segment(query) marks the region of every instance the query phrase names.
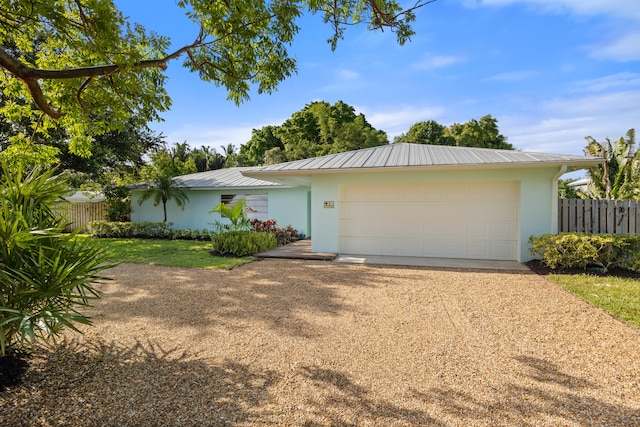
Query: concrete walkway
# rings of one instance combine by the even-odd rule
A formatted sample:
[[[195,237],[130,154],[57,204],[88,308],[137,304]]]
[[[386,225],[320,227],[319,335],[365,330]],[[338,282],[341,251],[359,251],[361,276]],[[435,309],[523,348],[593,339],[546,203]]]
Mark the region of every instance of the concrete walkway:
[[[307,239],[305,240],[301,240],[260,253],[256,254],[255,257],[266,258],[294,259],[317,260],[323,260],[330,261],[337,257],[337,253],[333,253],[311,252],[311,240]]]
[[[333,261],[340,263],[350,263],[430,267],[459,268],[479,270],[531,271],[527,266],[516,261],[503,261],[460,259],[413,257],[358,255],[339,255],[335,253],[311,252],[311,239],[298,241],[257,254],[256,257],[265,258],[296,259]]]

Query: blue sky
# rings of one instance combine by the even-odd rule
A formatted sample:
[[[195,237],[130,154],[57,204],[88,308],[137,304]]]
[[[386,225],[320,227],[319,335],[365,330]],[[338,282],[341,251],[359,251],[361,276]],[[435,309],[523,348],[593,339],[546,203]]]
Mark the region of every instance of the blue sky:
[[[298,59],[298,74],[280,84],[278,91],[270,95],[253,93],[251,100],[238,107],[226,99],[226,91],[202,80],[182,67],[182,59],[169,64],[167,89],[174,102],[170,112],[163,113],[164,122],[151,124],[152,129],[165,135],[169,144],[186,141],[191,147],[209,146],[220,151],[220,146],[232,143],[238,146],[250,139],[252,129],[268,125],[278,125],[312,101],[322,100],[332,103],[341,100],[363,113],[373,126],[388,133],[390,141],[416,122],[433,119],[444,125],[463,122],[489,114],[498,119],[500,130],[516,148],[526,151],[572,154],[581,154],[588,134],[600,141],[607,137],[618,139],[630,128],[640,129],[640,5],[637,0],[439,0],[417,11],[416,34],[405,46],[397,45],[394,34],[367,31],[364,26],[350,27],[334,53],[326,42],[332,30],[317,16],[306,16],[301,22],[302,29],[290,51]],[[160,33],[169,35],[175,47],[192,41],[198,33],[175,4],[175,0],[118,0],[117,4],[130,19]]]

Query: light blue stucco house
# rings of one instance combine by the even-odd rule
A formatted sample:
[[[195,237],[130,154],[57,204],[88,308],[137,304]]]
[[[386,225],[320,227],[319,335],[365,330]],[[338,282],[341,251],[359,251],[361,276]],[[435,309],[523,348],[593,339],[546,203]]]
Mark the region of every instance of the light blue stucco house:
[[[184,212],[172,208],[169,218],[177,228],[212,222],[213,218],[205,213],[226,196],[237,194],[266,194],[268,201],[267,217],[278,219],[280,225],[290,224],[312,238],[312,250],[316,252],[334,252],[342,254],[377,255],[529,261],[528,240],[531,235],[557,232],[557,179],[566,172],[596,165],[603,160],[596,157],[415,144],[392,144],[349,152],[261,167],[233,169],[229,171],[238,181],[230,178],[212,182],[222,172],[214,171],[182,177],[191,200]],[[152,207],[150,201],[138,208],[134,194],[132,220],[161,221],[161,209]]]
[[[189,199],[183,211],[172,201],[167,202],[167,218],[173,229],[213,229],[214,221],[226,222],[218,213],[207,213],[221,202],[233,203],[241,197],[247,200],[247,214],[251,219],[256,218],[263,220],[276,219],[279,227],[290,225],[306,236],[310,236],[310,190],[308,186],[295,184],[289,185],[244,176],[243,172],[252,168],[235,167],[203,172],[176,177]],[[162,222],[163,212],[161,206],[154,206],[151,198],[139,206],[138,201],[146,187],[144,184],[132,188],[131,218],[133,222]]]

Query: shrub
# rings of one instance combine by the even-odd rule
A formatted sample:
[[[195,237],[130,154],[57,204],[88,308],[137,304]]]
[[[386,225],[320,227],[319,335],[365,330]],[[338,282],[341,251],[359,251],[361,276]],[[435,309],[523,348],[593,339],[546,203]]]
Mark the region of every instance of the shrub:
[[[277,227],[277,223],[275,219],[270,219],[263,221],[254,218],[250,223],[251,228],[255,231],[265,233],[271,233],[275,235],[278,245],[282,246],[297,240],[300,238],[298,231],[288,224],[285,229]]]
[[[9,349],[30,347],[36,339],[47,339],[58,334],[64,326],[76,330],[75,323],[90,324],[90,319],[77,310],[90,304],[91,299],[99,297],[99,292],[92,283],[99,279],[98,272],[111,267],[106,250],[90,241],[77,239],[77,233],[63,234],[64,221],[53,213],[52,208],[67,192],[67,183],[53,175],[53,170],[43,172],[36,168],[25,174],[19,168],[12,173],[5,164],[0,166],[3,171],[0,180],[0,355],[4,356]]]
[[[173,223],[155,222],[138,222],[134,223],[128,222],[124,223],[120,222],[94,221],[89,224],[89,232],[93,237],[102,238],[135,238],[158,239],[189,240],[195,240],[206,241],[211,240],[211,233],[208,229],[194,230],[189,229],[173,230],[170,228]]]
[[[193,240],[193,234],[192,230],[188,229],[183,229],[181,230],[173,230],[171,234],[171,239],[174,240]]]
[[[171,235],[171,239],[176,240],[189,240],[206,241],[211,240],[211,235],[209,230],[205,229],[200,230],[196,229],[193,230],[189,229],[184,229],[182,230],[173,230]]]
[[[213,244],[213,252],[220,255],[226,256],[231,255],[240,257],[243,256],[251,255],[271,249],[277,246],[276,237],[270,233],[259,233],[254,231],[238,230],[236,231],[230,231],[212,235],[211,237]]]
[[[167,239],[171,238],[173,231],[169,228],[173,223],[157,222],[120,222],[92,221],[89,225],[89,232],[93,237],[106,238],[152,238]]]
[[[130,220],[131,211],[130,202],[130,191],[128,187],[124,186],[108,186],[104,188],[105,200],[105,216],[108,221],[114,221],[125,222]]]
[[[238,199],[233,206],[220,202],[215,208],[209,211],[209,213],[219,213],[222,217],[226,217],[231,222],[227,223],[224,223],[216,219],[213,224],[219,233],[233,231],[249,230],[250,226],[249,219],[244,211],[247,202],[245,198]]]
[[[531,247],[528,251],[533,255],[538,255],[546,265],[553,269],[576,268],[585,268],[590,265],[597,265],[606,271],[612,268],[619,267],[635,271],[640,271],[640,236],[628,235],[569,233],[560,233],[558,234],[546,234],[539,236],[531,236],[529,240]]]

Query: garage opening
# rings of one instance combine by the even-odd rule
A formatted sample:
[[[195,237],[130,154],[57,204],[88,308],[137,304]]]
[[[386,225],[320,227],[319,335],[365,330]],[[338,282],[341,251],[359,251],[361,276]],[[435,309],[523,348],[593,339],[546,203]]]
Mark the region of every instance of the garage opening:
[[[340,186],[340,253],[351,254],[500,260],[517,260],[519,187],[517,182],[494,182],[486,183],[389,184],[377,185],[366,184]]]

